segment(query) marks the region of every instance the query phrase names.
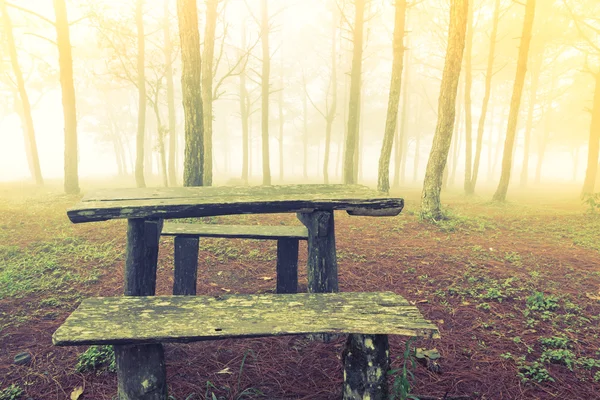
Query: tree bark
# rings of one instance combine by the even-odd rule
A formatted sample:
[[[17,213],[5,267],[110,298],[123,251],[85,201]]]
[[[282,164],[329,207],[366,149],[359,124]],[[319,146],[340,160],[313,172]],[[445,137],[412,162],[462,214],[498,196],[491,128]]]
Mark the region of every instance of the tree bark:
[[[169,152],[168,155],[168,180],[172,186],[177,186],[176,161],[177,136],[176,127],[176,120],[174,88],[173,70],[172,66],[173,60],[173,56],[172,43],[170,35],[170,23],[169,0],[164,0],[164,19],[163,23],[164,41],[165,69],[165,74],[167,89],[168,119]]]
[[[355,163],[355,154],[357,150],[358,140],[359,118],[360,108],[362,64],[365,0],[355,0],[355,17],[353,33],[353,54],[351,72],[350,94],[346,143],[344,156],[343,177],[344,184],[352,184],[356,183],[355,169],[359,167]]]
[[[526,125],[525,133],[524,150],[523,163],[520,178],[520,187],[527,187],[528,178],[529,156],[531,137],[531,133],[533,125],[533,121],[535,106],[537,99],[537,93],[543,58],[543,50],[540,50],[534,62],[531,80],[530,91],[530,98],[528,106],[528,115]]]
[[[76,102],[75,92],[73,78],[73,66],[70,37],[69,25],[65,0],[53,0],[54,9],[56,18],[55,25],[57,33],[57,39],[59,58],[60,76],[64,121],[64,142],[65,146],[64,151],[64,189],[66,194],[75,194],[79,193],[77,140],[77,125]]]
[[[514,87],[512,96],[503,156],[501,178],[497,189],[493,197],[493,201],[505,201],[511,174],[513,152],[520,105],[527,68],[527,63],[533,25],[534,21],[536,0],[527,0],[523,29],[519,51],[517,69]]]
[[[138,51],[137,58],[137,70],[138,100],[138,115],[136,143],[136,156],[135,173],[136,185],[141,188],[146,186],[144,175],[144,150],[145,130],[146,108],[145,65],[145,42],[143,18],[143,12],[144,0],[137,0],[136,5],[136,16],[137,38]]]
[[[458,85],[465,44],[466,28],[468,16],[468,0],[451,0],[450,15],[450,23],[448,37],[448,43],[438,105],[438,120],[425,175],[421,206],[421,213],[424,218],[438,220],[444,218],[441,209],[440,195],[443,173],[446,163],[451,142],[453,126],[455,122],[455,110]]]
[[[183,104],[185,119],[185,144],[184,167],[184,186],[203,186],[204,147],[203,116],[203,107],[201,93],[201,61],[196,0],[177,0],[177,4],[182,61],[182,84]]]
[[[404,54],[404,44],[406,8],[406,0],[396,0],[395,21],[393,39],[393,53],[392,72],[389,95],[386,122],[381,153],[379,161],[378,182],[378,190],[384,192],[388,193],[390,188],[389,179],[389,167],[394,137],[396,129],[399,106],[400,95],[402,87],[402,78]]]
[[[7,10],[7,6],[5,0],[0,0],[0,4],[2,15],[2,24],[4,28],[4,33],[8,46],[10,59],[18,90],[22,108],[22,114],[24,122],[24,133],[26,145],[29,156],[31,174],[37,185],[43,185],[44,183],[41,171],[36,140],[35,136],[35,132],[29,99],[25,86],[25,82],[23,76],[22,71],[19,64],[17,51],[14,39],[11,20]]]
[[[598,160],[600,149],[600,72],[595,75],[595,90],[593,102],[592,119],[590,128],[590,132],[588,150],[588,157],[586,173],[581,195],[583,196],[594,193],[598,166]]]
[[[465,49],[465,91],[464,95],[465,107],[465,171],[464,190],[466,194],[472,194],[473,192],[471,179],[472,169],[472,102],[471,98],[472,82],[472,57],[473,35],[473,19],[474,5],[472,0],[469,5],[469,8],[467,24],[467,31]]]
[[[202,58],[202,89],[204,134],[204,186],[212,186],[213,164],[213,150],[212,146],[213,118],[213,70],[214,48],[217,13],[217,7],[220,0],[207,0],[206,7],[206,13],[204,47]]]
[[[484,97],[482,103],[482,107],[478,125],[476,148],[475,157],[469,190],[471,194],[474,193],[479,171],[480,162],[485,124],[489,102],[491,95],[491,86],[493,75],[493,68],[495,55],[496,41],[499,21],[500,9],[500,0],[496,0],[495,3],[492,31],[490,37],[490,48],[488,57],[488,61],[485,78],[485,82]]]
[[[269,150],[269,87],[270,65],[269,40],[269,31],[268,0],[261,0],[261,12],[262,16],[261,25],[262,56],[261,93],[262,106],[261,113],[262,147],[263,185],[271,185],[270,161]]]

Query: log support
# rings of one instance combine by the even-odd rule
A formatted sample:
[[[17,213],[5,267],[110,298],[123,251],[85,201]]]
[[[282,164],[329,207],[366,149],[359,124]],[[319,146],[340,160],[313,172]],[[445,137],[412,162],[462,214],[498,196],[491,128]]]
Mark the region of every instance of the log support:
[[[114,345],[118,380],[118,396],[120,400],[167,400],[167,390],[164,351],[161,344],[152,344],[148,345]],[[127,296],[151,296],[155,295],[159,239],[162,227],[162,220],[128,219],[124,293]]]
[[[387,376],[389,369],[389,348],[387,335],[373,335],[351,334],[348,337],[343,355],[344,380],[343,385],[343,400],[388,400]]]
[[[276,267],[277,280],[276,293],[297,293],[298,277],[298,261],[299,239],[278,239],[277,246],[277,269]]]
[[[315,293],[338,292],[337,261],[335,240],[334,216],[333,211],[312,211],[314,212],[300,213],[297,214],[298,219],[308,228],[308,292]]]
[[[199,237],[179,236],[175,236],[174,243],[174,276],[173,295],[196,295],[196,288],[198,264],[199,242]]]

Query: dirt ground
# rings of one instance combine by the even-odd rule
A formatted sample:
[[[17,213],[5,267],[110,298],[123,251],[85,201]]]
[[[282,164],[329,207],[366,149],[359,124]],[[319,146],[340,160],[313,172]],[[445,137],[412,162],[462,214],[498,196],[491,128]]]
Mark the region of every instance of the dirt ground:
[[[501,205],[489,202],[491,196],[469,197],[451,193],[443,196],[451,219],[438,224],[418,220],[418,189],[406,189],[392,194],[407,198],[404,212],[393,218],[350,217],[345,213],[335,213],[340,291],[392,291],[414,302],[426,318],[439,325],[440,340],[414,340],[410,346],[439,350],[441,374],[405,360],[414,375],[410,391],[425,398],[506,399],[593,399],[600,393],[600,256],[600,216],[590,214],[572,191],[555,187],[532,191],[527,198],[523,193],[509,193],[510,202]],[[117,374],[104,370],[77,372],[74,365],[87,347],[59,348],[51,345],[51,335],[84,297],[122,294],[126,221],[116,221],[71,225],[64,212],[80,198],[16,185],[0,185],[0,398],[10,399],[9,388],[22,390],[21,399],[68,399],[76,387],[84,389],[80,399],[115,399]],[[341,354],[344,338],[325,344],[294,336],[165,345],[169,388],[172,399],[335,399],[341,397]],[[275,242],[269,241],[202,239],[199,258],[198,294],[273,292],[275,284]],[[160,247],[157,294],[170,294],[173,278],[173,238],[162,238]],[[206,223],[299,224],[294,215],[275,215],[215,217]],[[402,367],[406,337],[390,337],[394,368]],[[306,290],[306,243],[300,243],[300,290]],[[13,357],[24,351],[33,357],[27,365],[15,365]],[[392,374],[390,384],[399,376]]]

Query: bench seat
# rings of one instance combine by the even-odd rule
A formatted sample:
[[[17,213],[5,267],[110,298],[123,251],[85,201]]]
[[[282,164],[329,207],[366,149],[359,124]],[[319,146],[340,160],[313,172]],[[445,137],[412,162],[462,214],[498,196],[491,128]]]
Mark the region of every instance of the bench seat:
[[[173,223],[165,222],[163,226],[161,234],[169,236],[182,236],[203,237],[226,238],[259,239],[291,239],[308,240],[308,231],[306,227],[302,226],[274,226],[252,225],[230,225],[210,224],[188,223]]]
[[[173,342],[183,342],[241,337],[292,335],[315,333],[343,333],[388,334],[434,338],[439,336],[436,326],[425,320],[416,308],[403,298],[390,292],[372,293],[343,292],[339,293],[316,293],[206,296],[164,296],[89,298],[84,300],[53,336],[53,344],[58,345],[108,344],[139,344]]]
[[[119,396],[130,400],[168,400],[164,351],[162,346],[163,342],[185,342],[231,338],[244,338],[266,336],[349,333],[342,356],[344,382],[341,396],[345,400],[365,399],[384,400],[388,398],[387,378],[390,362],[388,334],[432,338],[440,338],[437,327],[422,317],[417,308],[400,296],[390,292],[376,293],[343,292],[339,293],[316,293],[204,296],[164,296],[91,298],[83,301],[53,336],[53,343],[60,346],[94,344],[113,344],[116,358]]]

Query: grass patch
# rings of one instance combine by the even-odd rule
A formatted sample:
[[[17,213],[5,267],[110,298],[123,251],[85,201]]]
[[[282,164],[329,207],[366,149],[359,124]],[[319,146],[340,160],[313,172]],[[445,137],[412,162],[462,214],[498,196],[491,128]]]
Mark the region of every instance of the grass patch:
[[[112,372],[116,372],[116,364],[113,346],[109,345],[102,346],[91,346],[83,353],[78,356],[78,361],[75,367],[76,372],[86,372],[93,371],[100,372],[105,371]]]
[[[28,294],[40,292],[59,292],[66,288],[72,289],[74,284],[87,284],[96,282],[99,277],[101,265],[111,265],[121,254],[116,249],[115,242],[103,243],[91,243],[82,238],[64,237],[48,241],[34,243],[24,248],[16,246],[0,246],[0,299],[8,297],[23,297]],[[85,262],[85,269],[80,267]]]

